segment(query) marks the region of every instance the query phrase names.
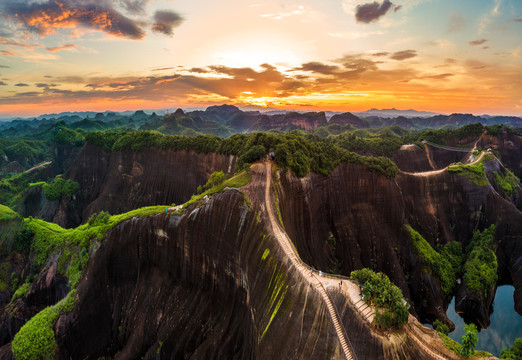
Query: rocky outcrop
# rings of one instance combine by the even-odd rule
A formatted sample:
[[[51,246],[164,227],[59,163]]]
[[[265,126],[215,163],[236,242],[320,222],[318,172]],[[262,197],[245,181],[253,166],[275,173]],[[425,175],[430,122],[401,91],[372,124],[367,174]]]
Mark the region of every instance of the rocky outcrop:
[[[291,127],[300,128],[306,130],[316,129],[319,126],[327,124],[327,120],[324,112],[314,112],[304,113],[290,112],[285,114],[279,115],[265,116],[261,117],[255,126],[254,126],[256,130],[281,129]]]
[[[494,136],[490,135],[483,135],[477,145],[484,149],[490,148],[493,150],[497,151],[503,164],[511,170],[517,177],[522,178],[522,160],[520,154],[522,154],[522,136],[521,136],[502,130],[499,134]]]
[[[345,275],[356,269],[367,267],[385,272],[413,303],[412,313],[417,314],[422,322],[429,321],[439,318],[447,322],[444,314],[449,300],[442,292],[438,279],[425,274],[404,225],[409,224],[433,246],[457,240],[466,247],[475,230],[495,224],[498,262],[505,283],[513,283],[516,287],[517,309],[520,309],[520,294],[522,288],[515,276],[520,273],[522,265],[520,244],[522,239],[522,213],[510,202],[498,195],[492,186],[479,186],[457,174],[442,172],[427,176],[418,176],[401,173],[393,180],[365,170],[362,166],[351,164],[342,164],[327,177],[311,174],[300,180],[288,173],[280,173],[279,205],[286,231],[294,241],[298,251],[303,260],[319,269],[337,271]],[[484,311],[476,312],[472,307],[462,309],[481,324],[489,324],[489,308],[492,298],[480,305]],[[330,236],[336,239],[334,249],[327,240]]]
[[[215,171],[223,171],[228,174],[234,173],[236,157],[211,153],[205,154],[184,150],[176,151],[151,148],[140,152],[120,151],[109,153],[98,147],[86,144],[71,167],[63,177],[79,182],[81,190],[74,200],[69,200],[61,202],[52,221],[66,227],[72,227],[86,221],[92,214],[103,210],[113,214],[121,213],[145,206],[163,204],[167,205],[184,203],[195,193],[198,186],[205,184],[211,174]]]
[[[330,119],[328,123],[329,124],[347,125],[351,125],[358,128],[369,128],[370,126],[369,122],[367,120],[359,118],[358,116],[351,114],[353,113],[346,112],[348,113],[337,114],[333,115]]]
[[[340,358],[340,349],[326,309],[322,304],[320,297],[300,280],[300,274],[291,268],[271,236],[264,229],[239,192],[228,191],[214,197],[199,207],[193,206],[182,216],[171,213],[126,221],[111,231],[88,265],[77,290],[78,302],[73,312],[60,317],[55,328],[59,358],[77,358],[96,359],[102,356],[110,356],[119,359],[135,358],[154,359],[158,356],[163,359],[189,358],[194,359],[229,359],[308,358],[321,359]]]
[[[402,145],[398,151],[392,156],[391,160],[397,165],[400,170],[408,172],[419,172],[435,170],[431,165],[426,154],[426,150],[422,149],[416,145],[410,144],[408,145]]]
[[[31,284],[26,294],[21,298],[17,299],[6,306],[3,310],[0,317],[0,347],[5,345],[11,342],[15,335],[26,322],[39,312],[48,306],[53,305],[66,296],[69,291],[67,278],[57,272],[57,263],[53,262],[49,267],[41,272]]]
[[[43,190],[41,186],[37,186],[29,189],[26,193],[23,200],[21,210],[24,217],[28,217],[30,216],[42,219],[51,222],[56,214],[58,208],[58,204],[50,201],[46,198]]]

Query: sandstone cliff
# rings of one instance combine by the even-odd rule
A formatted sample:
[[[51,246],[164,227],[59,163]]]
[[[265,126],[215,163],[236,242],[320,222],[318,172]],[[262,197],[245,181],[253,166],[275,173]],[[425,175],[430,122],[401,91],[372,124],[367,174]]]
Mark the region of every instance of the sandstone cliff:
[[[151,148],[138,152],[127,151],[105,152],[102,148],[86,144],[64,177],[80,183],[81,192],[74,199],[61,202],[52,217],[46,209],[35,206],[41,199],[35,194],[28,194],[33,197],[28,201],[26,216],[36,216],[44,210],[47,214],[45,218],[65,227],[73,227],[85,222],[92,214],[103,210],[113,214],[121,213],[144,206],[161,204],[184,203],[195,193],[198,186],[205,184],[211,174],[215,171],[223,171],[229,174],[234,173],[236,160],[235,156],[228,156],[210,153],[204,154],[184,150],[174,151]]]

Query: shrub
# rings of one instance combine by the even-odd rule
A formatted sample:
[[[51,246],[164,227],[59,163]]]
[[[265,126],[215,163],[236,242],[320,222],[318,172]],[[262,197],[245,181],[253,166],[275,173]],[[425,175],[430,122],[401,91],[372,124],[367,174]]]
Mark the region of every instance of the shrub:
[[[425,266],[426,266],[439,278],[443,292],[448,298],[452,295],[456,280],[462,266],[462,258],[458,256],[458,252],[457,248],[461,249],[460,243],[456,242],[452,242],[443,247],[443,251],[442,254],[433,249],[427,241],[417,232],[411,227],[411,226],[407,226],[410,236],[419,255],[422,259]]]
[[[440,321],[438,319],[433,322],[433,326],[436,331],[445,335],[448,335],[450,331],[449,327],[445,324]]]
[[[478,332],[477,328],[475,324],[469,324],[464,326],[464,333],[462,337],[462,343],[460,353],[462,355],[467,359],[472,355],[476,346],[478,342],[478,338],[477,334]]]
[[[367,302],[373,302],[377,307],[384,308],[383,312],[376,311],[374,321],[378,324],[386,328],[393,326],[400,327],[408,321],[409,314],[407,304],[400,289],[390,281],[386,275],[380,272],[376,273],[367,268],[351,272],[351,277],[362,284],[362,293],[363,299]]]
[[[203,189],[209,189],[216,185],[217,185],[225,181],[228,177],[228,175],[223,173],[223,171],[216,171],[211,174],[208,180],[204,186],[203,185]],[[201,193],[201,191],[198,192]]]
[[[243,154],[240,156],[238,160],[239,164],[253,163],[254,162],[262,159],[266,154],[266,150],[264,146],[262,145],[255,145],[248,150]]]
[[[489,291],[496,283],[498,278],[497,271],[498,265],[496,256],[494,252],[491,248],[494,244],[493,240],[496,226],[492,225],[482,232],[478,231],[475,232],[466,251],[468,255],[464,267],[464,275],[463,280],[466,288],[477,293],[482,293],[485,297]]]
[[[43,187],[44,194],[47,199],[53,202],[58,203],[61,199],[65,198],[69,198],[80,190],[80,185],[76,181],[60,178],[62,177],[58,175],[50,184],[44,184]]]
[[[110,213],[106,211],[101,211],[98,213],[92,214],[89,218],[88,223],[89,225],[98,226],[103,225],[108,223],[110,217]]]
[[[517,338],[514,342],[513,346],[511,348],[509,347],[502,349],[501,354],[501,358],[505,359],[522,360],[522,338]]]
[[[22,284],[15,292],[12,297],[11,302],[15,301],[16,299],[23,298],[26,294],[30,286],[30,283],[29,283],[25,282],[27,283]]]

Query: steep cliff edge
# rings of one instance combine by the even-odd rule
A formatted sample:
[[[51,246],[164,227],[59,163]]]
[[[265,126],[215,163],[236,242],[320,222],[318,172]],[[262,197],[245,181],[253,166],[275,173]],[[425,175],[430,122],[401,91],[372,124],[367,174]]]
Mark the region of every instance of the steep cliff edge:
[[[499,195],[485,177],[479,185],[459,174],[444,171],[415,175],[400,173],[393,179],[371,172],[356,164],[342,164],[326,177],[312,174],[300,179],[288,173],[280,173],[279,204],[285,229],[293,240],[303,260],[319,269],[348,275],[352,270],[367,267],[385,272],[413,303],[412,313],[417,314],[422,322],[431,321],[438,318],[448,323],[445,313],[450,297],[444,294],[440,280],[423,270],[422,260],[416,252],[409,234],[405,229],[405,224],[409,224],[425,238],[433,249],[455,240],[466,247],[475,230],[484,228],[493,223],[496,227],[495,241],[500,282],[513,284],[516,288],[515,299],[517,309],[520,313],[522,285],[519,280],[522,264],[521,258],[522,214],[511,202]],[[475,298],[468,296],[469,304],[461,307],[472,318],[485,326],[489,325],[489,310],[493,297],[488,295],[487,301],[479,301],[478,312]]]
[[[74,201],[62,201],[51,221],[66,227],[76,226],[84,222],[93,214],[103,210],[113,214],[117,214],[148,205],[180,203],[186,202],[196,190],[199,185],[203,185],[214,171],[223,171],[228,174],[234,173],[236,157],[211,153],[205,154],[189,150],[164,150],[149,148],[138,152],[123,150],[108,153],[101,148],[90,144],[86,144],[64,177],[80,184],[81,191]],[[34,216],[33,212],[25,215]]]
[[[120,359],[175,359],[180,358],[203,359],[342,359],[341,348],[329,312],[317,290],[309,285],[308,276],[297,270],[268,225],[264,194],[266,173],[253,168],[252,181],[240,191],[228,190],[210,197],[204,197],[188,207],[141,217],[128,217],[90,245],[91,257],[73,296],[72,311],[59,314],[52,326],[56,343],[53,358],[62,359],[74,358],[97,359],[101,357]],[[390,333],[377,332],[363,320],[350,303],[333,295],[357,358],[388,359],[404,358],[427,359],[426,350],[409,336],[406,328]],[[37,305],[42,307],[63,297],[66,291],[56,273],[56,262],[36,279],[25,297],[16,301],[21,306],[28,303],[36,288],[49,290]],[[0,354],[9,357],[10,344],[0,349]]]
[[[56,325],[56,336],[60,358],[97,358],[101,356],[113,356],[120,359],[136,358],[155,359],[158,353],[161,358],[224,359],[305,358],[324,359],[339,358],[339,348],[325,308],[321,304],[317,295],[299,280],[300,275],[291,269],[270,235],[266,234],[241,194],[236,191],[227,191],[212,198],[199,206],[192,206],[183,216],[174,213],[160,214],[142,219],[133,219],[123,223],[111,231],[90,262],[77,290],[78,302],[73,312],[60,318]],[[88,342],[80,341],[87,338],[92,340]]]

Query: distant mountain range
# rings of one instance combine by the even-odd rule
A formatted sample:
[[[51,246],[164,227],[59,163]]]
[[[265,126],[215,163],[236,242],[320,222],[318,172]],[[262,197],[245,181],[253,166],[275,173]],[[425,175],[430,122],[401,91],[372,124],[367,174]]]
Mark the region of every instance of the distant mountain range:
[[[124,116],[131,116],[137,111],[133,110],[123,111],[118,112],[108,110],[103,112],[86,111],[80,112],[65,112],[40,115],[36,117],[10,117],[0,118],[0,122],[5,122],[15,120],[34,120],[55,119],[63,117],[72,117],[84,119],[87,118],[94,118],[98,115],[111,116],[117,115]],[[369,117],[392,118],[400,117],[411,118],[426,118],[444,114],[432,112],[413,110],[415,109],[402,110],[393,108],[389,109],[380,109],[372,108],[372,109],[360,112],[351,112],[352,114],[362,118]],[[290,110],[269,108],[264,108],[248,106],[239,108],[243,111],[250,113],[256,112],[266,115],[283,115],[289,113],[305,113],[305,111]],[[149,115],[154,114],[161,116],[174,112],[174,108],[166,109],[146,109],[142,111]],[[328,120],[335,115],[345,113],[338,111],[324,111],[325,115]],[[184,108],[184,113],[195,111],[204,111],[204,108]],[[497,117],[491,115],[479,115],[483,118]]]
[[[411,109],[407,110],[401,110],[393,108],[391,109],[383,109],[379,110],[379,109],[372,108],[372,109],[362,112],[354,112],[353,114],[364,117],[370,116],[387,117],[391,118],[400,116],[409,118],[418,117],[431,117],[436,115],[440,115],[442,113],[436,113],[423,111],[419,111]]]

